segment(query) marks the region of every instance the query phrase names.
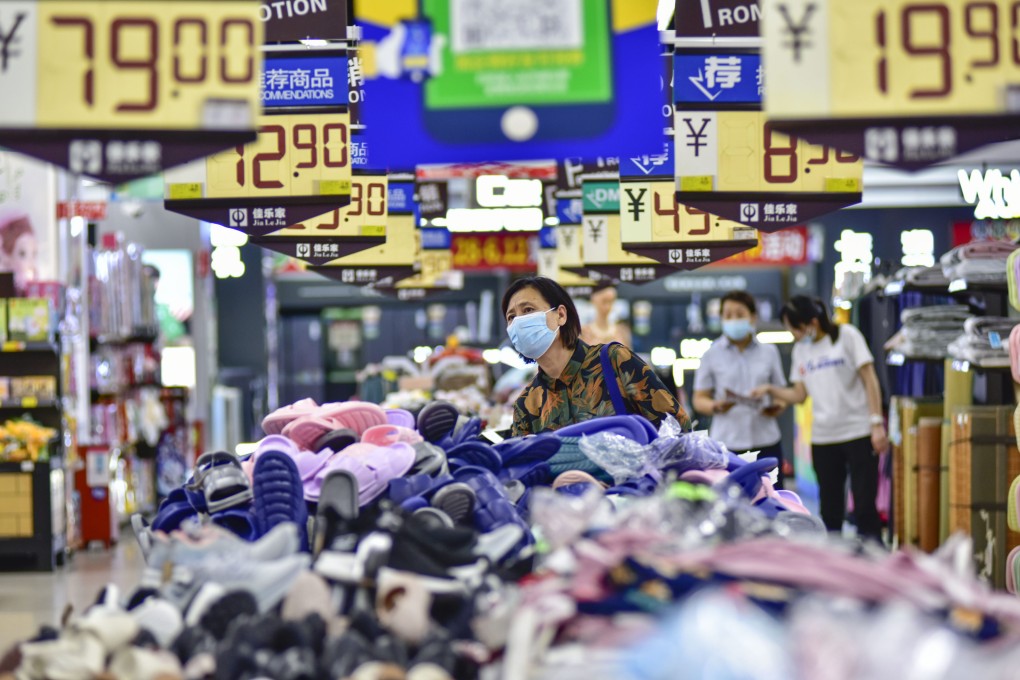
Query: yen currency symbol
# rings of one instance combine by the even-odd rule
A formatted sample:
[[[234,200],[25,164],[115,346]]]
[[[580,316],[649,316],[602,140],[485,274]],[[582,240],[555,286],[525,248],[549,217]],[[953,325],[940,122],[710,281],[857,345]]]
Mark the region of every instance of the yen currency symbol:
[[[19,55],[21,52],[13,52],[14,43],[20,42],[20,38],[16,37],[19,28],[28,14],[20,13],[15,16],[12,24],[9,29],[5,32],[2,26],[0,26],[0,71],[6,72],[8,68],[8,63],[11,58]]]
[[[248,209],[239,208],[230,210],[228,227],[248,227]]]
[[[782,15],[786,25],[785,32],[790,36],[790,40],[785,43],[786,46],[792,48],[795,62],[800,63],[803,48],[813,46],[807,39],[808,25],[811,17],[814,13],[816,9],[815,3],[808,3],[805,8],[804,13],[799,23],[794,22],[790,15],[788,6],[784,4],[779,6],[779,10]]]
[[[707,136],[705,131],[711,119],[705,118],[701,118],[701,125],[699,129],[695,131],[692,118],[685,118],[684,122],[688,130],[686,136],[688,140],[687,146],[694,149],[694,155],[699,157],[701,148],[707,146],[707,142],[703,140]]]
[[[635,191],[631,189],[626,189],[626,192],[629,198],[630,203],[629,212],[633,215],[634,221],[640,221],[641,215],[645,210],[643,203],[643,199],[648,189],[641,189],[640,192],[635,195]]]
[[[589,222],[589,226],[591,237],[593,243],[597,243],[600,237],[602,228],[605,224],[605,219],[601,220],[592,220]]]

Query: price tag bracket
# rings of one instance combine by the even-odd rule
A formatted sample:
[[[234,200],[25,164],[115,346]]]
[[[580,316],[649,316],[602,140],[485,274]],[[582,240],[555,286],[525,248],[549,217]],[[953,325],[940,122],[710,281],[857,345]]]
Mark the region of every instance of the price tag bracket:
[[[801,224],[859,202],[863,198],[861,193],[849,193],[839,194],[829,193],[789,195],[766,192],[744,193],[713,192],[709,193],[687,192],[677,191],[676,196],[678,201],[693,208],[766,232],[773,232]]]
[[[737,254],[754,248],[758,242],[756,238],[736,241],[716,242],[704,242],[693,244],[625,244],[625,250],[654,260],[677,270],[689,271],[724,260]]]
[[[654,262],[650,264],[638,265],[592,264],[579,267],[563,267],[568,271],[597,280],[607,278],[619,283],[645,284],[676,273],[677,268]]]
[[[351,266],[326,265],[312,267],[308,270],[334,280],[353,285],[371,285],[378,287],[392,286],[398,281],[411,277],[418,273],[418,266],[409,265]]]
[[[798,136],[813,143],[843,150],[860,156],[870,161],[906,170],[918,170],[990,144],[1016,139],[1020,123],[1020,115],[1006,114],[1001,115],[937,116],[875,119],[808,120],[802,121],[778,120],[771,123],[776,130]]]

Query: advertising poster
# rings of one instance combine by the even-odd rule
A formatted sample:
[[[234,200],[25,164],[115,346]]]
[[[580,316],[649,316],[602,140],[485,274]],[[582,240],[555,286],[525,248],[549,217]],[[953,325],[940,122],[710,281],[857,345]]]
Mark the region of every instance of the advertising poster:
[[[0,150],[0,272],[12,272],[19,287],[30,281],[55,281],[58,275],[55,171],[46,164],[12,152]]]
[[[360,113],[373,163],[388,170],[422,164],[579,157],[595,154],[634,155],[662,147],[661,102],[658,95],[662,70],[654,0],[420,0],[357,0],[354,19],[362,31],[357,72],[365,81]]]

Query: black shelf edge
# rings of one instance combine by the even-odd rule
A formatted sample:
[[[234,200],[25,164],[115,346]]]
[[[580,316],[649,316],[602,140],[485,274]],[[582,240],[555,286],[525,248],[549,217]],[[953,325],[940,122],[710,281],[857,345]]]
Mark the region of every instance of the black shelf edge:
[[[0,410],[29,410],[56,409],[60,408],[60,403],[56,400],[36,400],[26,399],[20,400],[10,399],[0,400]]]
[[[55,354],[59,352],[59,348],[55,343],[45,342],[6,341],[0,344],[0,354],[35,353],[50,353]]]
[[[148,331],[140,331],[127,337],[99,336],[90,337],[90,345],[94,347],[103,346],[110,346],[115,347],[133,344],[151,344],[156,342],[159,337],[158,331],[154,330]]]
[[[8,461],[0,462],[0,473],[27,473],[32,472],[41,467],[47,470],[53,469],[51,460],[12,462]]]

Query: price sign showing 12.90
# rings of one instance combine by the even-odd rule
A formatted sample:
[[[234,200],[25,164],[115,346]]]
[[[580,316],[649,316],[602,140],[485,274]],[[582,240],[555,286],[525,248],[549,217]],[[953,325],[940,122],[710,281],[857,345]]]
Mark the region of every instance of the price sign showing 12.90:
[[[679,269],[691,270],[721,260],[756,246],[758,242],[757,233],[754,229],[678,203],[675,195],[675,183],[671,180],[659,181],[622,182],[620,186],[620,209],[621,239],[624,250],[638,254]]]
[[[764,58],[769,81],[766,112],[777,128],[859,154],[871,160],[905,168],[917,168],[948,159],[985,144],[1016,138],[1020,117],[1020,5],[1017,0],[943,0],[929,3],[919,0],[763,0]]]
[[[678,162],[677,199],[681,204],[765,231],[773,231],[794,225],[861,201],[863,162],[851,153],[812,144],[776,131],[760,111],[678,111],[675,120],[675,139]]]
[[[154,1],[98,0],[89,3],[64,0],[6,0],[0,3],[0,145],[85,175],[112,182],[121,182],[160,171],[252,139],[258,104],[262,33],[258,2],[242,0],[158,0]]]
[[[351,189],[351,202],[347,205],[315,218],[298,223],[265,236],[252,238],[249,242],[315,265],[320,265],[386,243],[387,202],[387,175],[353,175]]]
[[[349,148],[349,116],[346,112],[274,115],[270,114],[260,117],[257,140],[171,170],[165,174],[165,206],[168,210],[242,231],[254,236],[262,236],[325,214],[351,202],[351,168]]]

